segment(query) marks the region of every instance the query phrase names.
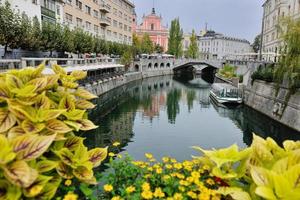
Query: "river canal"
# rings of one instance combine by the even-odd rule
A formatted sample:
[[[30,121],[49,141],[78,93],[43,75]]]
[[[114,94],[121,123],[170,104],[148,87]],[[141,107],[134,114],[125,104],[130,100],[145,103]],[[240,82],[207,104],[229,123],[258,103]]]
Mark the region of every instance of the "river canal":
[[[143,159],[145,152],[149,152],[158,158],[165,156],[172,156],[179,160],[190,159],[192,155],[197,155],[199,154],[190,147],[192,146],[200,146],[206,149],[227,147],[235,143],[241,147],[245,147],[251,144],[253,132],[263,137],[272,137],[279,143],[287,139],[296,140],[300,140],[300,133],[294,130],[290,129],[247,107],[243,106],[232,108],[221,108],[212,103],[209,97],[210,84],[205,81],[200,77],[188,76],[176,77],[178,76],[165,76],[163,77],[156,77],[133,82],[102,95],[96,102],[98,106],[90,113],[90,117],[100,128],[84,134],[86,144],[91,147],[99,147],[110,146],[113,142],[117,141],[121,142],[120,152],[124,153],[128,153],[135,159]]]

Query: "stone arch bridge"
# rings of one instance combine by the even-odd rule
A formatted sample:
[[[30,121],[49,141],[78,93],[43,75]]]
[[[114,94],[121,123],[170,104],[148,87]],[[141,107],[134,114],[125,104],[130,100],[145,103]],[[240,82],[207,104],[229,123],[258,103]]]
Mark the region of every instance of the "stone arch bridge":
[[[138,61],[135,61],[131,70],[133,71],[140,72],[145,72],[163,70],[167,70],[171,71],[175,73],[179,71],[191,69],[198,71],[201,71],[209,69],[214,71],[222,67],[224,63],[224,61],[220,60],[208,60],[188,59],[142,59]]]

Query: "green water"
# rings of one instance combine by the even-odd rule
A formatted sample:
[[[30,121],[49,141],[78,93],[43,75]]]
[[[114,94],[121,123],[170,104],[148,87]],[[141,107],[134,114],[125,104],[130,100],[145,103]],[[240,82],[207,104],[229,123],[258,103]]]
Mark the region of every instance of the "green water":
[[[91,119],[101,127],[83,135],[87,137],[86,144],[91,147],[99,147],[110,146],[113,142],[117,141],[121,142],[120,152],[124,153],[127,152],[136,159],[143,159],[144,152],[151,152],[158,158],[166,155],[174,157],[180,160],[188,159],[193,155],[199,154],[193,150],[190,146],[200,146],[206,148],[220,148],[229,146],[236,142],[241,148],[251,144],[253,132],[263,137],[273,137],[279,144],[287,139],[296,140],[300,140],[300,133],[284,126],[245,106],[230,108],[224,108],[214,105],[211,101],[209,95],[210,85],[200,77],[178,77],[166,76],[151,78],[141,81],[136,81],[102,95],[96,102],[97,106],[90,114]]]

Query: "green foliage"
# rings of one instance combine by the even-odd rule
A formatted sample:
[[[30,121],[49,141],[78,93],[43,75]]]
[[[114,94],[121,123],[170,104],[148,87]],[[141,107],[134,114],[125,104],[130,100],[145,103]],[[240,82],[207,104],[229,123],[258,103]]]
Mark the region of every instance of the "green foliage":
[[[20,15],[14,13],[12,9],[10,7],[10,3],[7,1],[5,1],[4,5],[0,5],[0,44],[4,46],[5,50],[4,55],[5,57],[7,52],[7,47],[14,48],[18,47],[19,42],[22,37],[22,25],[24,29],[24,24],[21,23],[21,19]]]
[[[71,179],[90,184],[96,184],[96,180],[93,173],[93,168],[99,166],[106,157],[107,153],[107,148],[99,148],[88,150],[83,143],[84,139],[75,135],[78,130],[87,131],[97,127],[87,119],[87,109],[93,109],[94,105],[88,101],[97,97],[77,85],[76,81],[85,78],[87,72],[75,71],[69,75],[58,65],[53,66],[54,75],[43,75],[42,72],[45,67],[43,64],[35,68],[27,68],[20,70],[12,70],[0,75],[0,144],[1,148],[0,155],[0,175],[2,178],[0,182],[0,195],[1,199],[15,200],[16,199],[51,199],[53,198],[63,179],[71,180]]]
[[[261,34],[260,34],[256,36],[252,45],[251,45],[255,53],[258,53],[259,49],[260,51],[261,39]]]
[[[169,33],[168,51],[168,53],[173,55],[177,58],[182,56],[183,52],[182,47],[183,34],[183,30],[181,29],[179,19],[177,18],[171,22],[171,27]]]
[[[154,51],[155,53],[159,53],[159,54],[164,52],[164,48],[158,44],[157,43],[154,47]]]
[[[193,147],[202,153],[202,156],[194,156],[191,161],[178,162],[174,159],[167,157],[162,157],[162,162],[158,162],[150,153],[145,154],[147,161],[133,161],[128,157],[111,161],[106,172],[101,175],[100,182],[104,184],[101,193],[101,199],[110,199],[114,197],[118,199],[166,199],[171,196],[174,199],[219,199],[248,200],[252,199],[257,200],[261,199],[272,200],[293,200],[300,199],[300,184],[299,180],[300,174],[300,142],[286,141],[283,143],[283,147],[278,146],[272,138],[263,139],[253,134],[253,142],[251,146],[241,150],[235,145],[222,149],[205,150],[199,147]]]
[[[234,77],[237,77],[236,70],[237,68],[234,66],[233,66],[226,64],[225,66],[218,71],[218,74],[222,77],[228,79],[230,79]]]
[[[190,45],[188,49],[188,57],[194,59],[198,58],[199,54],[199,50],[197,42],[197,37],[194,29],[192,32],[192,34],[190,38]]]
[[[154,46],[150,38],[149,34],[144,34],[142,39],[141,42],[141,52],[144,53],[149,54],[153,53],[154,50]]]
[[[262,80],[268,82],[273,82],[274,78],[273,79],[274,73],[274,66],[272,65],[268,65],[265,67],[259,67],[258,70],[253,73],[251,77],[252,78],[252,82],[256,80]]]
[[[284,24],[286,31],[284,35],[283,33],[283,37],[286,48],[282,51],[282,55],[280,59],[280,61],[274,72],[274,79],[278,84],[282,84],[285,79],[287,79],[289,83],[289,86],[293,92],[295,89],[300,87],[300,21],[299,19],[295,20],[288,19],[284,20]]]
[[[124,52],[121,58],[121,64],[122,64],[125,66],[126,72],[128,68],[129,67],[133,60],[133,58],[131,50],[128,49],[128,50]]]

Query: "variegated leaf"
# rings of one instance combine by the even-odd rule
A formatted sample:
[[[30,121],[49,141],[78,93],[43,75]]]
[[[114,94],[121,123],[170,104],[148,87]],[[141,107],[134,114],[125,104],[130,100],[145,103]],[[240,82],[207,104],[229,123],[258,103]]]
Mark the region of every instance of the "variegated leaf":
[[[62,177],[66,179],[72,179],[74,177],[72,173],[72,168],[62,162],[60,162],[56,168],[57,173]]]
[[[20,161],[16,161],[8,165],[3,168],[4,172],[4,175],[11,183],[20,187],[26,188],[30,186],[36,179],[38,176],[38,172],[32,168],[30,168],[28,164],[25,161],[21,160]]]
[[[83,98],[84,99],[90,100],[93,99],[98,98],[97,96],[82,88],[78,88],[74,94],[79,97]]]
[[[87,119],[83,119],[75,121],[80,124],[81,124],[81,126],[80,130],[89,131],[87,130],[92,130],[98,128],[98,126],[94,125],[95,124],[91,121]]]
[[[89,161],[93,163],[93,167],[98,167],[101,163],[107,156],[108,149],[107,147],[105,148],[96,148],[89,151],[88,152]]]
[[[33,134],[38,133],[44,129],[45,128],[45,124],[43,123],[34,123],[28,120],[24,120],[22,123],[22,127],[23,129],[26,133],[30,133]]]
[[[87,74],[87,72],[79,70],[76,70],[72,71],[70,75],[76,79],[76,80],[80,80],[86,78]]]
[[[5,110],[0,110],[0,133],[6,132],[7,131],[14,126],[17,120],[14,114],[9,111]]]
[[[42,155],[47,150],[54,140],[56,136],[56,134],[48,136],[42,136],[30,134],[28,134],[18,137],[12,141],[13,148],[15,153],[16,153],[19,160],[23,160],[27,161],[35,159]]]
[[[47,129],[56,133],[67,133],[73,130],[69,127],[63,122],[59,120],[54,119],[49,121],[48,121],[46,125],[46,127]]]
[[[57,161],[47,160],[44,160],[37,162],[36,167],[36,169],[41,173],[47,172],[52,170],[56,168],[58,164],[58,162]]]
[[[95,105],[92,103],[86,100],[78,100],[76,103],[76,107],[79,109],[83,109],[83,110],[87,109],[91,109],[95,108]]]

